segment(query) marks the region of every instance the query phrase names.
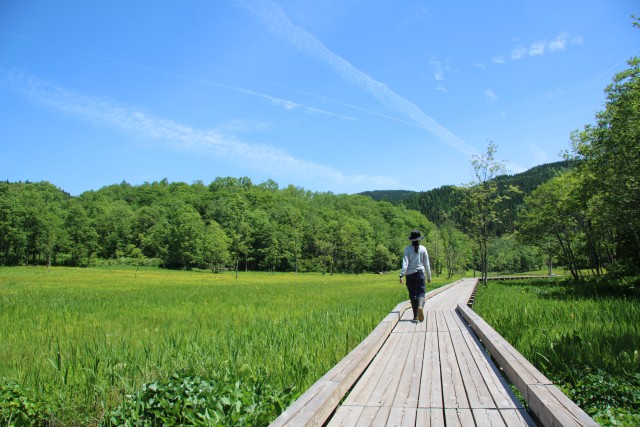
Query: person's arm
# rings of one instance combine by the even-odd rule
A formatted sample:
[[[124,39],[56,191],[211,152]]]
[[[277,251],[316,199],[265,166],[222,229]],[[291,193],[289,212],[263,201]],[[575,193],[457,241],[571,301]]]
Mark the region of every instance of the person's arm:
[[[428,283],[430,283],[432,279],[429,258],[428,253],[426,248],[425,246],[424,254],[424,258],[423,265],[424,265]]]
[[[408,256],[406,248],[403,254],[402,267],[400,273],[399,280],[401,285],[403,282],[403,277],[406,273],[408,266]]]

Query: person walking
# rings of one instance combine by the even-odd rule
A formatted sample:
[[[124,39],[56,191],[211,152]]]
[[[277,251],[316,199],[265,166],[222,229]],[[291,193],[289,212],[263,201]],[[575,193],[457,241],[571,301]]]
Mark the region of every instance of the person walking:
[[[411,231],[410,235],[408,239],[411,243],[404,250],[402,266],[400,273],[400,284],[403,284],[403,276],[406,276],[406,286],[408,291],[413,312],[413,320],[420,322],[424,321],[424,309],[426,289],[426,282],[431,282],[431,272],[427,248],[419,244],[424,238],[419,230],[416,229]]]

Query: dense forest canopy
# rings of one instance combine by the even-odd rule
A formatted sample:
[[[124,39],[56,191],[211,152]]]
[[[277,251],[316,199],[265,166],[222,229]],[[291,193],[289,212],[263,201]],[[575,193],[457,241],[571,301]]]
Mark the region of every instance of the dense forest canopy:
[[[49,182],[23,183],[0,183],[0,263],[4,265],[33,264],[49,264],[83,266],[102,260],[126,260],[130,262],[153,263],[170,268],[238,268],[242,270],[350,272],[383,271],[396,268],[409,231],[417,226],[428,236],[433,225],[417,212],[359,195],[336,195],[329,193],[314,193],[292,186],[281,189],[271,180],[255,186],[248,178],[219,178],[209,184],[160,181],[134,186],[124,182],[72,197]]]

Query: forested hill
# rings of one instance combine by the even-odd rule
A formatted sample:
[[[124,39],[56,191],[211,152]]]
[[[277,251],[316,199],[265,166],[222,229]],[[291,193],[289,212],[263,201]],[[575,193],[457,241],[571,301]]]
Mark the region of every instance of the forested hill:
[[[420,211],[432,222],[441,226],[448,218],[460,226],[463,230],[467,228],[464,212],[460,209],[465,193],[465,188],[452,185],[447,185],[439,188],[423,192],[419,192],[395,190],[385,191],[369,191],[360,194],[370,196],[375,200],[386,200],[392,203],[403,204],[408,208]],[[497,230],[500,235],[505,231],[511,231],[517,215],[518,208],[523,202],[524,198],[540,185],[562,172],[572,167],[569,161],[561,161],[537,166],[519,174],[498,176],[494,179],[502,189],[511,185],[516,186],[520,189],[521,193],[514,196],[502,206],[501,211],[505,213],[501,230]]]
[[[403,190],[376,190],[372,191],[366,191],[358,194],[368,196],[377,201],[386,201],[397,204],[404,202],[408,198],[417,193],[418,192],[413,191]]]

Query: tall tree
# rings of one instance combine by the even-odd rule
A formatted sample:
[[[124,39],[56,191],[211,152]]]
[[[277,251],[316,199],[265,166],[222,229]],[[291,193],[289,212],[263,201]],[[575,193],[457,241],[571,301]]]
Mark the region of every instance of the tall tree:
[[[472,232],[478,246],[478,257],[482,283],[486,286],[488,269],[488,243],[495,225],[500,222],[500,214],[497,207],[511,196],[510,195],[520,191],[514,186],[510,186],[500,191],[495,179],[500,174],[505,172],[504,162],[496,160],[495,155],[498,147],[490,140],[485,154],[473,156],[472,161],[473,171],[475,180],[467,186],[468,190],[465,204],[472,228]]]
[[[585,126],[584,131],[572,133],[573,150],[582,159],[581,169],[589,183],[593,193],[590,199],[591,207],[590,211],[594,214],[594,225],[600,225],[606,228],[600,231],[614,230],[617,249],[616,259],[636,270],[640,269],[640,58],[634,57],[628,63],[630,68],[614,76],[613,83],[606,87],[607,99],[605,110],[596,114],[597,122],[595,126]],[[639,22],[636,18],[634,25],[638,26]]]
[[[580,176],[574,172],[567,172],[538,187],[532,194],[525,199],[525,209],[521,212],[518,225],[520,233],[523,239],[548,251],[558,247],[558,253],[566,264],[573,278],[577,279],[581,277],[579,255],[576,248],[585,235],[581,224],[583,224],[584,210],[580,205],[581,201],[579,196]],[[557,246],[550,244],[549,237],[551,237],[557,242]]]

